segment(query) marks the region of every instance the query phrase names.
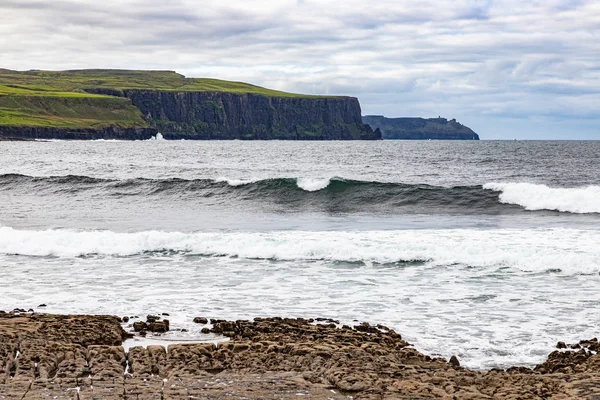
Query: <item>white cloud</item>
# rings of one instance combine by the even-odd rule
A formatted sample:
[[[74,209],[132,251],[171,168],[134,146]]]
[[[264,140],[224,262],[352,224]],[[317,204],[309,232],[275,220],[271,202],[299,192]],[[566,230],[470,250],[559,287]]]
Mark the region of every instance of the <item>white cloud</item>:
[[[503,118],[526,120],[538,127],[540,121],[581,123],[586,133],[600,139],[600,130],[595,130],[589,120],[600,120],[600,3],[593,0],[553,0],[544,2],[515,0],[464,0],[452,1],[382,0],[377,2],[317,0],[207,1],[177,0],[79,1],[3,0],[0,5],[3,23],[0,27],[0,67],[19,69],[124,68],[172,69],[190,76],[204,76],[247,81],[272,88],[309,93],[358,95],[365,112],[397,116],[419,115],[457,117],[461,122],[494,120],[494,130]],[[487,127],[482,125],[479,131],[484,138]]]

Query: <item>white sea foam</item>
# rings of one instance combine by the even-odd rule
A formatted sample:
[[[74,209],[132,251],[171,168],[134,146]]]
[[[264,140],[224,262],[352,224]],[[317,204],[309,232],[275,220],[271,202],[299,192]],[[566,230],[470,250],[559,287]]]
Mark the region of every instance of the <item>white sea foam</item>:
[[[253,183],[260,181],[260,179],[232,179],[224,177],[220,177],[214,180],[216,183],[225,182],[229,185],[232,186],[241,186]]]
[[[296,185],[301,189],[309,192],[318,191],[323,189],[327,187],[330,183],[330,178],[296,178]],[[220,177],[216,179],[215,178],[215,182],[225,182],[231,186],[239,186],[246,185],[262,181],[263,180],[267,180],[270,178],[262,178],[264,179],[256,178],[243,179],[233,178]]]
[[[77,257],[87,255],[114,256],[129,256],[150,252],[172,252],[195,255],[276,260],[322,260],[338,262],[390,263],[420,261],[430,265],[452,265],[457,264],[481,267],[512,267],[526,271],[544,271],[554,269],[573,274],[584,273],[594,273],[600,271],[600,231],[563,229],[501,230],[464,230],[460,229],[340,232],[310,232],[300,231],[278,232],[201,232],[193,233],[150,231],[131,233],[118,233],[110,231],[34,230],[18,230],[8,227],[0,227],[0,253],[39,256]]]
[[[516,204],[521,206],[528,210],[554,210],[563,212],[578,213],[600,213],[600,186],[591,185],[591,186],[575,188],[552,188],[546,185],[526,183],[487,183],[483,188],[501,192],[500,197],[501,202],[509,204]]]
[[[0,310],[47,304],[46,312],[134,315],[168,312],[173,325],[197,333],[198,327],[190,321],[197,315],[233,319],[261,316],[331,316],[351,324],[354,319],[386,324],[399,331],[420,350],[445,356],[456,354],[464,366],[487,368],[522,364],[530,366],[542,361],[559,339],[570,342],[595,336],[600,322],[597,311],[600,262],[600,232],[596,230],[568,229],[419,230],[346,232],[314,232],[292,231],[262,232],[201,232],[193,233],[152,231],[132,233],[57,230],[29,231],[0,226],[0,263],[2,271],[0,282]],[[372,263],[426,258],[424,263],[382,265]],[[183,256],[181,252],[224,256],[220,257]],[[365,264],[336,262],[359,260]],[[84,254],[100,254],[92,257],[76,257]]]
[[[298,178],[296,182],[298,187],[306,191],[312,192],[321,190],[326,188],[330,183],[330,179],[326,178],[325,179],[319,178]]]

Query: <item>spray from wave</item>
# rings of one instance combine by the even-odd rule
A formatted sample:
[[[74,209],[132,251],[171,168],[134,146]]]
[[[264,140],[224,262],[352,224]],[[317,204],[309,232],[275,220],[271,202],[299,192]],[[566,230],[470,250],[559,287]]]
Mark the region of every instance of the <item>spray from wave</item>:
[[[163,141],[165,140],[163,136],[159,131],[155,136],[152,136],[152,137],[147,140],[149,141]]]

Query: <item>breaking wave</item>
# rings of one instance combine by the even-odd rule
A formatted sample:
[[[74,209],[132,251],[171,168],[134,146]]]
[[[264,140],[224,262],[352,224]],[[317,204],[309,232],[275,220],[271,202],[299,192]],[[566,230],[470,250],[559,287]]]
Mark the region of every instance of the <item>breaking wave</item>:
[[[182,179],[178,178],[158,179],[137,178],[133,179],[106,179],[72,175],[62,176],[38,177],[15,174],[0,175],[0,190],[34,192],[38,195],[62,193],[81,193],[90,191],[107,196],[168,196],[253,201],[262,203],[271,202],[289,208],[305,207],[335,211],[352,211],[375,210],[388,212],[410,209],[416,212],[425,212],[429,210],[456,211],[471,213],[510,213],[541,210],[584,214],[600,213],[600,185],[577,188],[552,188],[545,185],[525,183],[491,183],[480,185],[446,187],[423,184],[408,184],[354,180],[337,177],[327,178],[213,179]]]
[[[576,188],[552,188],[545,185],[525,183],[490,183],[483,186],[483,188],[501,192],[499,199],[502,203],[511,204],[516,204],[523,207],[527,210],[553,210],[562,212],[579,213],[600,213],[600,186],[591,186]]]
[[[432,266],[445,266],[462,265],[480,267],[513,267],[526,271],[561,271],[567,273],[596,273],[600,271],[600,231],[559,228],[523,230],[466,230],[460,229],[438,230],[411,230],[344,232],[303,231],[271,232],[197,232],[193,233],[154,231],[123,233],[108,231],[42,230],[19,230],[8,227],[0,227],[0,254],[34,256],[76,257],[87,256],[142,256],[152,254],[215,257],[295,261],[318,261],[389,264],[408,263]]]

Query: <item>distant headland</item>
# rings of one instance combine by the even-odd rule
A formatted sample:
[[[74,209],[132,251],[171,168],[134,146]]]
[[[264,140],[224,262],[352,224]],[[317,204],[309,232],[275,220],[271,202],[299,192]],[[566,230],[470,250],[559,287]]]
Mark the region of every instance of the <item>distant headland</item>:
[[[383,116],[370,115],[362,117],[362,121],[370,126],[373,130],[380,129],[383,139],[416,140],[479,140],[479,135],[469,128],[457,122],[456,119],[449,120],[440,117],[427,119],[421,118],[387,118]]]
[[[245,83],[201,78],[188,78],[173,71],[147,71],[125,70],[15,71],[0,68],[0,139],[113,139],[140,140],[152,138],[160,132],[165,139],[181,139],[204,140],[217,139],[262,140],[381,140],[381,133],[362,122],[358,98],[341,96],[320,96],[296,94],[273,90]]]

